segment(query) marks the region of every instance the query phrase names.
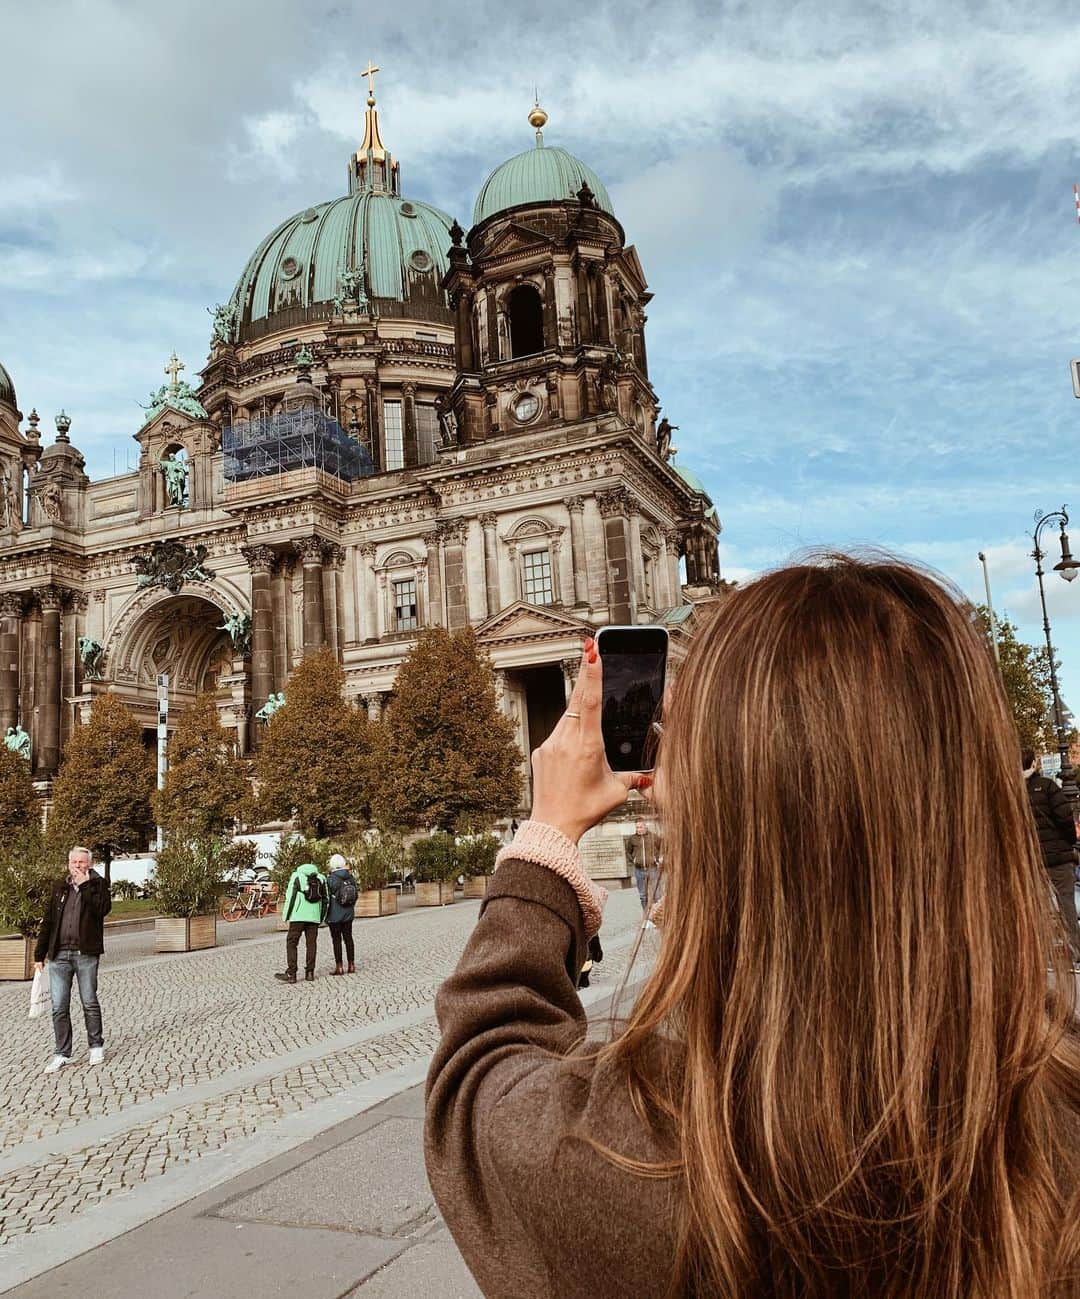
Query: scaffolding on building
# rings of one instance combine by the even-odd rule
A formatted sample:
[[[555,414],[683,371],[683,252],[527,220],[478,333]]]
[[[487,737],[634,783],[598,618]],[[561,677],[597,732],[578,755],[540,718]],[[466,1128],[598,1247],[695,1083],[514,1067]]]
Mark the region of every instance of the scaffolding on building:
[[[238,483],[261,477],[281,474],[305,468],[316,468],[348,483],[376,472],[368,450],[347,433],[336,420],[323,412],[309,399],[231,424],[223,429],[222,444],[225,483]]]

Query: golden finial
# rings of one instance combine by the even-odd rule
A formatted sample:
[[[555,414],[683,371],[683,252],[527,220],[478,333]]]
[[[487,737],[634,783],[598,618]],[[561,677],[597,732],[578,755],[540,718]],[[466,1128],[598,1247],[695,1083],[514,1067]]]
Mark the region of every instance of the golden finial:
[[[367,68],[361,71],[361,76],[368,79],[367,110],[365,116],[365,128],[364,137],[357,156],[358,159],[369,156],[381,160],[385,159],[386,153],[380,137],[377,111],[373,88],[374,74],[381,70],[369,59]]]
[[[548,115],[539,104],[538,95],[534,95],[534,105],[528,116],[528,121],[535,129],[537,146],[541,147],[543,143],[542,129],[548,120]]]

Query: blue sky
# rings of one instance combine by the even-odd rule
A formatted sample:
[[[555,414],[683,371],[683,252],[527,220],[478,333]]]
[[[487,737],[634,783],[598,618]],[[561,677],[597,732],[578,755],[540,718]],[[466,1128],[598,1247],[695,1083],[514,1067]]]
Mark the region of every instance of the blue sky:
[[[742,578],[809,546],[882,544],[930,562],[980,597],[979,549],[989,556],[996,601],[1033,641],[1040,633],[1029,537],[1033,511],[1073,503],[1080,526],[1076,447],[1080,405],[1072,396],[1067,362],[1080,352],[1080,231],[1072,209],[1080,102],[1080,28],[1065,5],[827,3],[537,5],[385,6],[276,0],[158,5],[56,2],[4,11],[5,72],[0,92],[0,359],[13,375],[24,413],[35,404],[47,428],[62,405],[94,477],[125,467],[143,403],[174,346],[192,373],[206,358],[210,305],[226,299],[254,244],[285,215],[343,192],[346,156],[362,134],[363,92],[358,69],[374,58],[384,140],[401,162],[405,195],[435,202],[468,223],[476,191],[493,165],[532,143],[526,117],[535,83],[551,117],[545,137],[578,153],[603,177],[651,283],[648,342],[653,381],[678,434],[679,458],[702,474],[724,522],[721,557],[726,574]],[[1067,696],[1080,711],[1080,583],[1047,585]]]

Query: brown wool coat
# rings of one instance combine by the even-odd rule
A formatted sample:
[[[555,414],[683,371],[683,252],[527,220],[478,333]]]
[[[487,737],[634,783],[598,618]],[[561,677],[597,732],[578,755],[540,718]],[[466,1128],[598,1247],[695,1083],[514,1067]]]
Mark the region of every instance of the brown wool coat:
[[[645,1178],[620,1170],[587,1143],[587,1137],[632,1158],[658,1162],[673,1157],[673,1138],[652,1130],[633,1112],[626,1083],[597,1065],[582,1049],[587,1022],[575,986],[588,949],[579,905],[569,885],[544,867],[513,859],[500,865],[475,929],[454,974],[441,987],[435,1003],[442,1039],[428,1075],[424,1155],[438,1207],[486,1299],[662,1299],[670,1281],[674,1248],[677,1181]]]

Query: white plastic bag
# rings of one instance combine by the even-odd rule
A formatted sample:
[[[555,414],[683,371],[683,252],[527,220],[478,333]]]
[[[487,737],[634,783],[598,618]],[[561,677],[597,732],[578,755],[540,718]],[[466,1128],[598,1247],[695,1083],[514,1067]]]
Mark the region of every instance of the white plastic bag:
[[[43,969],[35,969],[30,996],[29,1019],[45,1016],[51,1009],[51,996],[47,972]]]

